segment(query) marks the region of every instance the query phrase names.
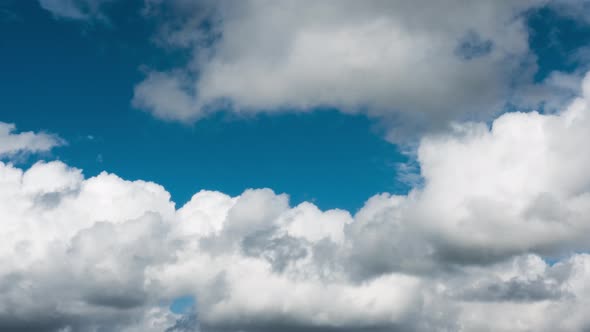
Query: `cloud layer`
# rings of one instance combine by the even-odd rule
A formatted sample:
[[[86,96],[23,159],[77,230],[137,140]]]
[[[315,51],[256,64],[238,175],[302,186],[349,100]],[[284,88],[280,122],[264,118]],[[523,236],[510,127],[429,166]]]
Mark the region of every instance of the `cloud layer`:
[[[590,329],[588,316],[590,264],[587,239],[590,232],[590,157],[583,151],[590,138],[590,78],[585,78],[582,96],[572,101],[568,108],[556,114],[510,113],[498,117],[490,127],[479,123],[457,123],[451,133],[429,136],[421,141],[417,154],[424,185],[401,197],[382,193],[373,197],[354,215],[342,210],[323,211],[307,202],[291,207],[287,196],[268,189],[248,190],[236,197],[210,191],[200,191],[185,205],[177,209],[168,192],[157,184],[141,181],[127,181],[107,172],[86,180],[79,170],[58,162],[40,162],[25,170],[0,162],[0,330],[45,331],[305,331],[579,331]],[[187,295],[196,297],[196,308],[186,314],[174,314],[166,308],[173,299]],[[559,261],[551,266],[544,260]]]

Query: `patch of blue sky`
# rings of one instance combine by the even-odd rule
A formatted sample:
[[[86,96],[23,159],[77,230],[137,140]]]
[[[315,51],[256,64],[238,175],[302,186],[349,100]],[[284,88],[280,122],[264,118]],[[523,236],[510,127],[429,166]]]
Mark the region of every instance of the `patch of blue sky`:
[[[173,300],[169,307],[170,311],[176,314],[187,314],[194,310],[196,306],[196,299],[192,296],[186,295],[188,296],[185,296],[179,297]]]

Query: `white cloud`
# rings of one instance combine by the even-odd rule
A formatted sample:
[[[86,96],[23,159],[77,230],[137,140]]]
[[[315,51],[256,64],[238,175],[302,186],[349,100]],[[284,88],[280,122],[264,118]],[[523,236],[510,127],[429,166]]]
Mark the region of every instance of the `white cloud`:
[[[345,113],[363,113],[379,120],[389,131],[385,137],[393,141],[415,139],[422,133],[446,127],[450,121],[469,119],[480,121],[490,120],[508,104],[527,109],[545,107],[558,110],[575,92],[582,73],[552,73],[542,82],[534,82],[533,77],[537,69],[536,56],[529,48],[529,28],[526,24],[527,14],[546,5],[562,14],[577,18],[582,6],[577,3],[560,0],[476,1],[468,4],[458,0],[403,2],[372,0],[363,2],[330,0],[310,3],[290,0],[272,1],[259,0],[233,1],[144,0],[141,12],[145,19],[159,27],[159,31],[153,38],[159,46],[191,54],[187,63],[176,68],[147,70],[145,79],[134,87],[133,105],[165,120],[193,122],[220,110],[244,114],[294,112],[307,112],[319,107],[334,107]],[[114,0],[39,0],[40,5],[56,17],[86,21],[96,19],[109,21],[104,9]]]
[[[63,145],[66,142],[58,136],[44,133],[27,132],[15,133],[16,129],[15,124],[0,122],[0,158],[25,153],[35,153],[48,151],[57,146]]]
[[[462,331],[580,331],[590,328],[586,313],[589,299],[590,257],[587,253],[590,230],[590,161],[584,146],[590,139],[590,75],[584,81],[583,94],[561,112],[553,114],[511,113],[498,117],[490,127],[476,123],[456,124],[453,132],[426,137],[419,143],[418,160],[425,184],[405,196],[375,195],[355,216],[340,210],[322,211],[309,202],[291,208],[287,196],[267,189],[249,190],[236,197],[209,191],[198,192],[187,204],[177,209],[164,188],[156,184],[142,181],[129,182],[107,172],[85,180],[80,171],[59,162],[37,163],[26,171],[0,162],[0,330],[93,331],[98,329],[132,331],[181,331],[198,323],[201,331],[365,330]],[[174,297],[194,295],[197,303],[194,315],[180,316],[165,309]],[[549,266],[541,257],[561,258],[559,263]]]
[[[180,72],[174,72],[170,73],[150,73],[144,81],[135,88],[133,103],[135,107],[152,110],[153,114],[164,119],[188,120],[195,117],[195,113],[193,107],[197,101],[185,90],[190,89],[191,81]]]
[[[193,59],[183,67],[167,71],[152,71],[135,89],[134,106],[151,112],[158,117],[170,120],[193,121],[223,109],[241,113],[307,111],[319,106],[333,106],[347,113],[363,112],[391,126],[403,120],[404,125],[397,129],[409,131],[445,126],[449,120],[475,119],[486,120],[502,109],[505,102],[512,101],[535,107],[544,101],[562,101],[561,95],[571,97],[571,84],[562,84],[564,75],[556,74],[543,84],[532,84],[532,76],[536,70],[535,57],[529,49],[525,13],[547,4],[544,0],[466,2],[451,0],[422,3],[411,3],[379,1],[325,1],[309,3],[298,1],[253,1],[228,2],[146,1],[153,12],[172,10],[176,19],[164,22],[157,40],[166,47],[187,49],[193,52]],[[560,84],[560,95],[549,98],[545,93],[546,85]],[[400,138],[390,133],[390,139]],[[522,90],[515,94],[514,87]]]
[[[421,133],[444,128],[453,120],[485,121],[500,113],[507,104],[525,109],[547,108],[557,109],[576,92],[582,73],[553,72],[542,82],[534,82],[533,77],[537,70],[536,55],[529,48],[529,28],[526,24],[527,14],[546,6],[572,18],[584,18],[579,2],[556,0],[478,1],[467,4],[461,0],[421,1],[409,3],[374,0],[360,2],[328,0],[310,3],[292,0],[270,1],[261,0],[231,1],[144,0],[140,13],[160,30],[153,38],[159,46],[190,54],[188,62],[175,68],[147,70],[145,79],[135,86],[132,104],[162,119],[187,122],[196,121],[217,111],[228,111],[243,114],[294,112],[307,112],[319,107],[334,107],[345,113],[363,113],[379,120],[389,131],[385,136],[392,141],[417,139]],[[114,0],[39,0],[40,5],[56,17],[86,21],[96,19],[109,22],[104,10]]]
[[[563,237],[564,244],[582,240],[579,236],[588,232],[590,226],[584,217],[587,213],[590,183],[590,173],[585,166],[590,164],[590,158],[579,150],[589,138],[590,118],[588,103],[590,99],[590,75],[584,81],[584,97],[575,99],[565,111],[548,116],[535,113],[509,113],[501,116],[493,122],[491,129],[482,124],[468,124],[456,125],[454,134],[425,138],[419,147],[418,154],[422,175],[426,184],[417,204],[426,213],[420,217],[427,220],[436,218],[436,227],[448,233],[454,243],[467,242],[474,246],[486,247],[488,243],[494,243],[498,249],[513,251],[550,247],[557,238]]]

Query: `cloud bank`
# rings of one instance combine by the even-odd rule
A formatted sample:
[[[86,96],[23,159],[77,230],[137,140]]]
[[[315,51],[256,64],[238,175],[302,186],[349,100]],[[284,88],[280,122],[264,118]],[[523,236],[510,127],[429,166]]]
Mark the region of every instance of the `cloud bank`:
[[[590,267],[588,236],[590,232],[590,158],[584,151],[590,136],[590,77],[585,78],[582,95],[556,114],[508,113],[496,118],[490,127],[480,123],[458,123],[450,133],[427,136],[419,143],[418,158],[424,185],[404,195],[377,194],[353,215],[343,210],[322,211],[309,202],[290,207],[288,196],[268,189],[248,190],[236,197],[213,191],[200,191],[184,206],[177,208],[164,188],[151,182],[125,180],[108,173],[85,179],[81,171],[58,161],[38,163],[25,170],[0,162],[0,330],[35,331],[245,331],[582,331],[590,328],[588,315]],[[196,297],[196,308],[185,314],[174,314],[166,308],[173,299],[188,295]]]

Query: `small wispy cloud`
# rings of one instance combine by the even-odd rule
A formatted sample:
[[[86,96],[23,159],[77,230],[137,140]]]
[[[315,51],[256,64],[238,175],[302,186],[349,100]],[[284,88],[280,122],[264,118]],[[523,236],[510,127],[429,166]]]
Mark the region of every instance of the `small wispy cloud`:
[[[52,148],[66,144],[65,140],[56,135],[42,132],[35,133],[31,131],[17,133],[15,124],[0,122],[0,158],[4,158],[24,154],[46,152],[52,149]]]

